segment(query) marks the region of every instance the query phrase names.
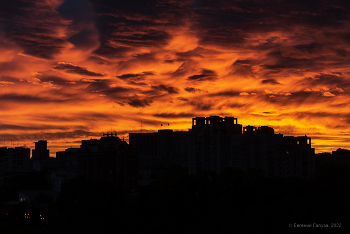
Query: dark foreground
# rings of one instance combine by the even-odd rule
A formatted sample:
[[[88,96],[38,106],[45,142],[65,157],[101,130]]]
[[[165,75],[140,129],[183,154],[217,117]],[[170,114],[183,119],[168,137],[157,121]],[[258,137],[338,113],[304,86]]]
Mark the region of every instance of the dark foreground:
[[[298,178],[270,178],[264,177],[261,171],[253,169],[245,173],[237,170],[227,170],[220,175],[212,172],[203,172],[198,176],[180,174],[167,176],[157,180],[149,186],[140,188],[138,196],[134,198],[127,197],[122,189],[110,183],[91,183],[81,179],[77,179],[66,182],[56,202],[52,203],[54,212],[43,222],[33,220],[29,222],[2,218],[0,224],[0,233],[109,233],[111,228],[116,233],[143,233],[147,232],[160,233],[262,233],[266,230],[270,233],[350,233],[350,167],[328,166],[318,171],[314,180],[302,180]],[[7,191],[3,188],[1,197],[8,196]]]

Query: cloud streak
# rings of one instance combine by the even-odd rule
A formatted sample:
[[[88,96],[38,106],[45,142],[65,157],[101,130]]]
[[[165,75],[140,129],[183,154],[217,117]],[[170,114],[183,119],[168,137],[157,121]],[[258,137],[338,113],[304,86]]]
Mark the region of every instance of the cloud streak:
[[[99,77],[104,76],[103,74],[90,71],[85,68],[73,65],[72,64],[63,62],[59,62],[54,68],[54,69],[59,70],[63,70],[68,73],[72,73],[81,75],[90,76],[95,76]]]

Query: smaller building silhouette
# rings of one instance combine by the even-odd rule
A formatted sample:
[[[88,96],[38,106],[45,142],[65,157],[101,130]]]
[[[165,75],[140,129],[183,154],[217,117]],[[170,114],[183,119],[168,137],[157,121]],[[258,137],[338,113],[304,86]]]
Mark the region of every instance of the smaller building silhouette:
[[[350,150],[338,148],[336,151],[332,151],[331,153],[318,153],[315,158],[316,162],[316,167],[321,167],[327,165],[347,166],[349,166],[350,164]]]
[[[32,159],[37,160],[43,160],[49,158],[49,150],[47,148],[47,143],[49,143],[45,140],[39,140],[38,142],[34,142],[35,144],[35,149],[32,150]]]

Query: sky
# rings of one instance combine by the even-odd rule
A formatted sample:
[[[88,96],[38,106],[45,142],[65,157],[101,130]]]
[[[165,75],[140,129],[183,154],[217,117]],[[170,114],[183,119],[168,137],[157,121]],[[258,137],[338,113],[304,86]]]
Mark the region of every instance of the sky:
[[[98,138],[107,132],[117,132],[118,136],[128,141],[128,132],[153,131],[167,127],[178,131],[191,129],[191,118],[199,116],[234,116],[242,126],[248,125],[273,127],[275,132],[290,136],[307,136],[312,138],[312,146],[318,152],[327,152],[341,148],[350,148],[350,103],[350,1],[296,0],[285,1],[245,0],[201,0],[150,0],[146,1],[80,0],[3,0],[0,4],[0,146],[26,146],[34,149],[34,141],[47,140],[52,157],[58,151],[70,147],[78,147],[83,139]]]

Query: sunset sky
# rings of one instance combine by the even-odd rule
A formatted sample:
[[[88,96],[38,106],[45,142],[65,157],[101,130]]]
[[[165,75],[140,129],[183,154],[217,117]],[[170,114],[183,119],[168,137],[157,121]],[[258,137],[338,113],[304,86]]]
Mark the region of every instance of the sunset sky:
[[[146,1],[78,0],[2,0],[0,7],[0,146],[23,146],[33,148],[33,142],[43,139],[47,140],[52,157],[57,150],[79,146],[82,139],[98,138],[107,131],[116,131],[120,137],[127,140],[129,132],[139,132],[142,124],[143,131],[155,131],[161,127],[182,130],[191,129],[191,118],[198,116],[235,116],[239,124],[259,126],[266,125],[273,127],[276,133],[294,136],[306,135],[312,138],[312,146],[319,152],[332,151],[340,147],[350,149],[350,1],[297,0],[283,1],[243,0],[239,1],[151,0]]]

